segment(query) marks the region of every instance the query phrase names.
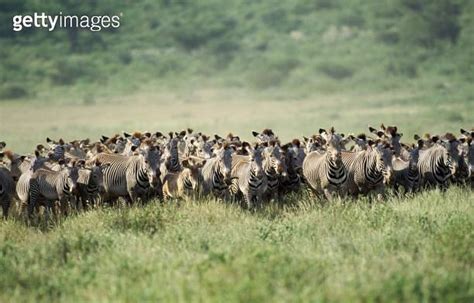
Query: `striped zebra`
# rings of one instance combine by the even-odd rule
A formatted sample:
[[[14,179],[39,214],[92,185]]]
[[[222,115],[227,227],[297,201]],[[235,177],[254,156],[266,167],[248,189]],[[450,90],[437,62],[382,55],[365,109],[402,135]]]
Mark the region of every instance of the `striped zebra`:
[[[244,149],[248,155],[232,155],[232,168],[231,173],[232,183],[229,190],[232,195],[237,198],[241,196],[248,209],[252,209],[257,206],[260,206],[262,202],[262,198],[267,186],[267,180],[262,165],[262,149],[259,147],[252,148],[246,141],[242,145],[242,149]]]
[[[267,200],[278,199],[279,187],[280,182],[281,178],[287,178],[287,171],[285,159],[283,157],[280,147],[276,141],[269,141],[263,149],[262,153],[263,159],[262,165],[267,181],[267,186],[266,191],[264,195]]]
[[[195,198],[198,196],[202,182],[202,178],[200,170],[205,164],[207,159],[191,156],[181,161],[182,169],[180,172],[169,172],[163,179],[163,196],[165,199],[172,198],[185,198],[187,201],[191,198]]]
[[[406,149],[401,146],[400,140],[403,135],[402,133],[398,133],[398,126],[386,126],[382,123],[379,131],[369,125],[369,130],[376,135],[382,140],[388,142],[393,150],[394,155],[396,158],[400,158],[405,161],[408,161],[410,154]]]
[[[101,194],[104,192],[103,181],[103,173],[106,167],[110,166],[110,163],[101,164],[100,161],[96,161],[95,165],[90,168],[79,168],[79,175],[77,183],[77,204],[81,203],[84,210],[88,209],[89,205],[98,206],[99,196]]]
[[[278,139],[272,130],[267,128],[268,129],[265,129],[260,133],[256,131],[252,131],[252,135],[256,138],[258,144],[269,143],[270,141],[274,141]]]
[[[468,167],[468,177],[470,181],[472,189],[473,187],[474,189],[474,141],[473,143],[474,135],[474,130],[473,128],[470,132],[463,129],[460,130],[461,134],[462,134],[460,140],[462,144],[463,153],[465,160],[466,163]]]
[[[367,142],[367,138],[365,134],[363,133],[360,134],[356,136],[352,135],[349,135],[348,138],[354,142],[354,144],[351,148],[350,151],[356,152],[360,151],[367,150],[368,145]]]
[[[29,159],[26,161],[24,160],[28,158],[25,156],[21,156],[12,152],[13,151],[8,150],[1,152],[0,153],[0,163],[2,163],[2,161],[9,171],[11,176],[15,182],[17,182],[20,176],[24,171],[28,170],[30,165],[29,161]]]
[[[20,167],[21,172],[22,172],[16,183],[16,193],[19,200],[19,204],[17,208],[21,213],[28,204],[29,198],[30,181],[32,176],[34,172],[43,167],[45,160],[40,154],[38,150],[35,150],[35,156],[28,159],[25,158]]]
[[[347,189],[350,195],[355,196],[362,194],[366,195],[372,192],[374,192],[379,200],[383,199],[386,186],[392,182],[393,175],[392,162],[393,154],[389,144],[382,141],[375,141],[369,140],[367,150],[356,152],[342,152],[342,161],[348,172]]]
[[[65,150],[66,148],[65,143],[63,139],[59,139],[57,142],[53,140],[48,137],[46,140],[50,148],[50,150],[48,154],[49,158],[54,161],[58,161],[65,158]]]
[[[323,195],[329,200],[333,199],[335,195],[340,196],[344,196],[346,192],[347,171],[341,160],[341,146],[342,136],[336,133],[333,127],[329,132],[323,129],[318,130],[320,134],[325,141],[325,145],[326,151],[311,151],[305,158],[303,164],[303,174],[307,183],[314,193],[319,197]]]
[[[282,147],[284,158],[285,163],[287,168],[287,178],[281,178],[280,181],[279,191],[282,193],[293,192],[298,191],[302,182],[302,170],[303,162],[306,156],[304,149],[298,139],[294,139],[292,142],[284,145]]]
[[[457,171],[460,157],[458,147],[459,142],[450,138],[452,140],[444,140],[437,137],[432,137],[433,145],[427,149],[423,150],[420,154],[420,158],[418,164],[419,171],[422,178],[422,187],[439,187],[444,190],[447,188],[451,180]]]
[[[163,178],[168,172],[179,172],[182,168],[179,159],[179,146],[182,141],[180,134],[173,137],[173,132],[169,132],[169,141],[166,143],[162,159],[160,166],[161,177]]]
[[[69,202],[68,198],[77,191],[77,182],[79,175],[78,170],[80,166],[83,166],[83,161],[75,162],[70,165],[65,165],[62,160],[63,168],[59,171],[54,171],[43,168],[36,170],[32,175],[29,184],[28,218],[32,216],[33,210],[37,207],[39,203],[44,203],[47,207],[52,208],[57,217],[58,214],[58,207],[60,207],[62,213],[67,214],[69,210]]]
[[[132,156],[127,156],[108,154],[99,154],[88,162],[99,160],[102,164],[111,163],[103,171],[104,201],[116,201],[119,197],[123,197],[130,203],[136,202],[138,198],[144,199],[149,194],[151,190],[155,189],[160,185],[158,164],[159,164],[161,155],[159,150],[154,145],[145,145],[145,147],[141,148]]]
[[[226,144],[221,144],[216,146],[213,151],[213,157],[207,160],[204,166],[202,167],[201,172],[203,180],[203,195],[208,195],[212,193],[218,198],[225,199],[227,194],[228,186],[230,182],[232,163],[232,157],[233,149]]]
[[[403,187],[406,194],[412,194],[418,190],[421,182],[420,174],[418,168],[418,164],[420,151],[423,146],[423,141],[419,140],[417,145],[413,145],[409,152],[410,154],[407,162],[399,157],[395,157],[393,160],[394,180],[394,190],[398,192],[399,187]]]
[[[15,183],[13,178],[10,173],[9,169],[2,165],[0,165],[0,203],[2,206],[3,214],[3,218],[7,219],[11,202],[15,194]]]

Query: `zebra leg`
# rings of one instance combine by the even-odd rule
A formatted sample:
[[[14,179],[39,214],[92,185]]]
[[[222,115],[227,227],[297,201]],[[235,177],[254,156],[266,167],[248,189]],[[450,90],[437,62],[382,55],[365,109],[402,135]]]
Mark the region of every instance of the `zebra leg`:
[[[8,196],[3,202],[2,205],[3,214],[3,218],[6,219],[8,218],[8,214],[10,206],[10,200]]]
[[[254,206],[253,195],[249,193],[243,195],[244,199],[245,202],[248,210],[252,210]]]

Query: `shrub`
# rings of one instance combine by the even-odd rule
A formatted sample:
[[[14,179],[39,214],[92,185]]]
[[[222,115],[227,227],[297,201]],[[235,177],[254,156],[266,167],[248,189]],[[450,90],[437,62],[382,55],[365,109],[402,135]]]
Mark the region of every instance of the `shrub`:
[[[4,84],[4,85],[0,87],[0,99],[17,99],[27,97],[29,94],[27,89],[23,86],[19,84]]]
[[[349,78],[353,76],[353,70],[350,68],[337,63],[332,63],[326,62],[328,63],[323,63],[319,65],[318,69],[327,76],[334,79],[338,80],[346,78]]]

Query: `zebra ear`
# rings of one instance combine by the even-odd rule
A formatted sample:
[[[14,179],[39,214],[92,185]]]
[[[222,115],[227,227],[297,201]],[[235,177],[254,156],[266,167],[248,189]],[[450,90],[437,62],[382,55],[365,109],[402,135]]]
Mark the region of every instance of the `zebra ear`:
[[[385,131],[386,129],[386,128],[383,123],[382,123],[380,127],[381,127],[381,129]]]
[[[187,132],[188,134],[192,134],[193,133],[193,129],[189,128],[187,128]]]
[[[215,140],[219,140],[222,139],[219,135],[215,134],[214,135]]]
[[[424,145],[424,141],[422,139],[418,139],[420,140],[417,140],[418,148],[421,149],[422,149],[423,145]]]
[[[6,147],[6,143],[3,141],[1,141],[0,144],[0,149],[2,149]]]
[[[39,157],[40,155],[39,151],[38,150],[34,150],[36,151],[34,152],[36,157]]]
[[[132,136],[128,133],[124,131],[123,134],[125,138],[131,137]]]
[[[85,160],[82,159],[80,160],[73,164],[75,164],[75,166],[82,168],[84,168],[85,164]]]
[[[48,137],[46,139],[47,144],[48,143],[52,143],[54,141],[52,140]]]
[[[254,131],[252,131],[252,135],[255,137],[256,137],[260,134],[258,132]]]
[[[319,130],[319,134],[327,133],[325,132],[327,131],[321,128]]]
[[[138,146],[134,145],[131,147],[131,151],[134,152],[137,150]]]
[[[376,134],[377,134],[377,130],[374,128],[370,126],[368,127],[370,132]]]
[[[413,138],[415,139],[413,140],[420,140],[421,139],[418,134],[415,134]]]
[[[190,159],[186,158],[181,161],[181,165],[186,168],[190,168],[189,161],[189,160]]]

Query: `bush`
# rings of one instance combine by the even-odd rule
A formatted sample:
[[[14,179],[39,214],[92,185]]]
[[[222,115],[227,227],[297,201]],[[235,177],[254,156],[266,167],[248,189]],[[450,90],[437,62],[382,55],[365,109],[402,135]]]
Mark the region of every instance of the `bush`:
[[[17,99],[26,97],[30,94],[26,88],[19,84],[4,84],[4,85],[0,87],[0,99]]]
[[[318,69],[327,76],[334,79],[339,80],[346,78],[349,78],[353,76],[353,71],[350,67],[346,67],[337,63],[323,63],[319,65]]]

